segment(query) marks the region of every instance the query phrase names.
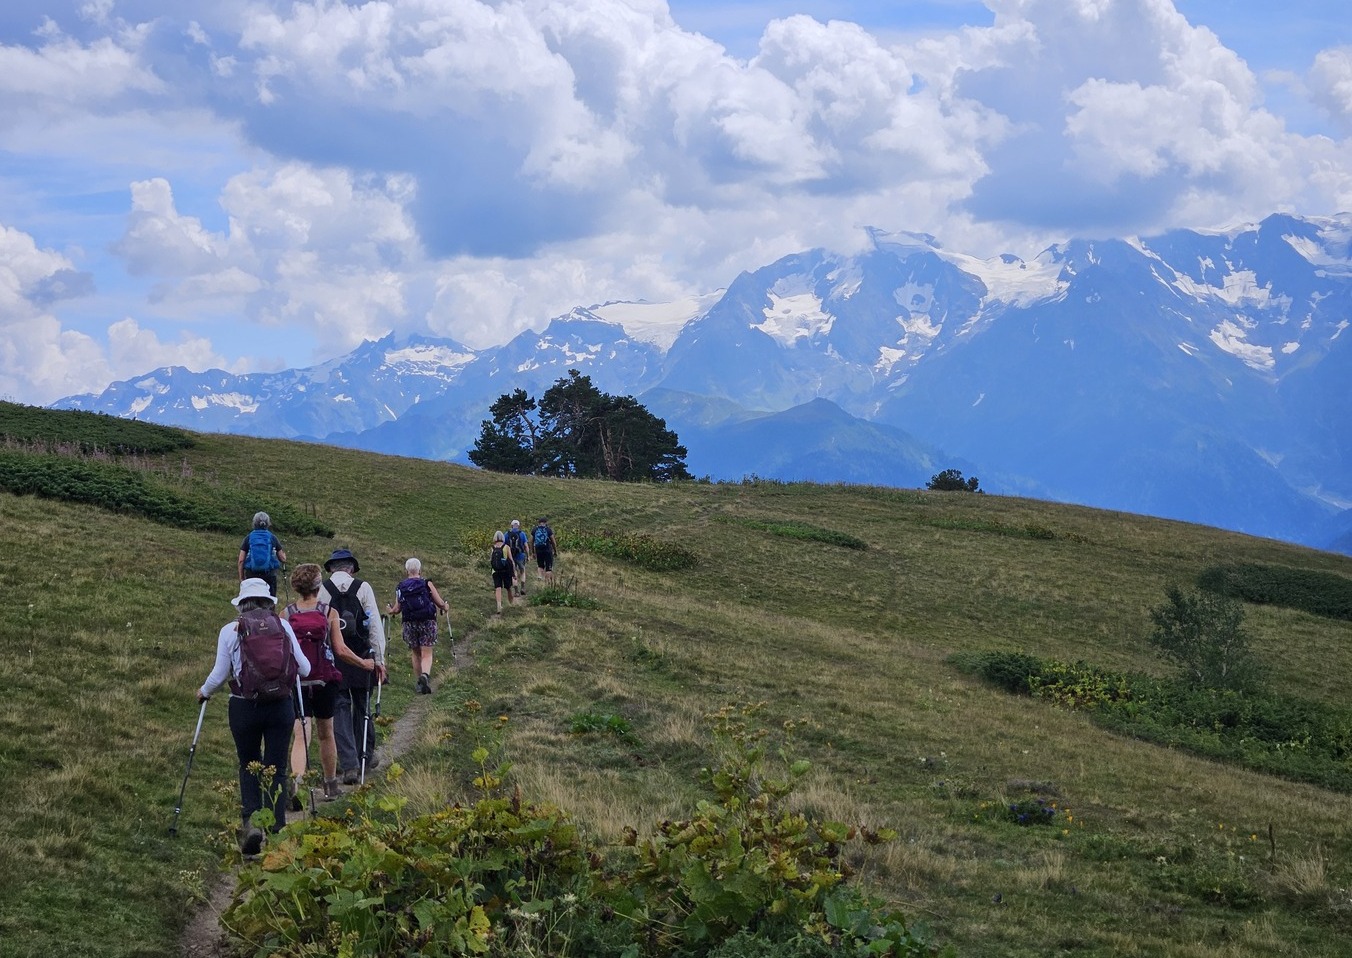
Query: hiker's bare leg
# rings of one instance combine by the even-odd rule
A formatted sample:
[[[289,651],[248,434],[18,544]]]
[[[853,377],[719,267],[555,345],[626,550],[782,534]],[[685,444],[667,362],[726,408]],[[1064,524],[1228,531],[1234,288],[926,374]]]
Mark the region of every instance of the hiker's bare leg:
[[[337,757],[336,740],[334,736],[333,719],[315,719],[315,735],[319,742],[319,750],[321,766],[325,780],[334,778],[337,773]]]
[[[291,769],[293,777],[298,778],[304,773],[306,765],[305,733],[302,722],[299,718],[294,721],[293,733],[290,757],[291,761]]]

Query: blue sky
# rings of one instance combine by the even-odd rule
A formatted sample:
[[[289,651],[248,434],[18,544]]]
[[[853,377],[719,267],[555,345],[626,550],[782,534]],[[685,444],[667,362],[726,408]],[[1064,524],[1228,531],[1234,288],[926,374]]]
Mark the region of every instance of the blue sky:
[[[720,0],[390,0],[361,4],[324,0],[10,0],[0,10],[0,397],[44,403],[170,364],[247,371],[313,364],[392,331],[450,336],[476,348],[503,341],[577,305],[613,299],[671,300],[726,285],[740,272],[810,246],[851,252],[865,243],[865,227],[930,232],[947,246],[987,257],[1007,250],[1027,257],[1067,237],[1147,234],[1175,227],[1225,228],[1283,210],[1318,217],[1352,209],[1352,20],[1341,1],[1097,0]]]

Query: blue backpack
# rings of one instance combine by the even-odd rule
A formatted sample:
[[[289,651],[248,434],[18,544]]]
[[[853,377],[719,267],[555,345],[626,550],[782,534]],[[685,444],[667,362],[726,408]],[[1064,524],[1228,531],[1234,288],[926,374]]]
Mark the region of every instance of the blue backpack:
[[[548,526],[542,525],[537,525],[534,530],[533,535],[533,541],[536,548],[548,548],[551,531]]]
[[[270,572],[280,566],[273,549],[273,535],[269,529],[255,529],[248,535],[248,553],[245,564],[246,569],[262,572]]]

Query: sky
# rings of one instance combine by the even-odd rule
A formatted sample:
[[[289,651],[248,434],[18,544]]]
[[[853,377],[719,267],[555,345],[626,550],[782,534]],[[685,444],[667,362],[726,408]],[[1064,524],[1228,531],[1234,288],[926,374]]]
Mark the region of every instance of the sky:
[[[1067,238],[1151,235],[1170,228],[1227,229],[1281,211],[1316,217],[1352,210],[1352,18],[1339,0],[527,0],[7,0],[0,8],[0,398],[40,405],[169,365],[243,373],[313,365],[392,332],[450,337],[476,349],[498,344],[577,306],[616,300],[669,301],[725,287],[741,272],[812,247],[855,253],[868,243],[867,228],[930,233],[945,247],[983,257],[1009,252],[1028,258]]]

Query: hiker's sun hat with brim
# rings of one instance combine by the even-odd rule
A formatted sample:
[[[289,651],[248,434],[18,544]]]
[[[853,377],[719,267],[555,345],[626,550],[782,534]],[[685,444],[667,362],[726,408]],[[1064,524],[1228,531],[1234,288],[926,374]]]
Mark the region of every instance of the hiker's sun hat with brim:
[[[232,604],[238,607],[243,600],[251,598],[263,598],[275,603],[275,598],[272,594],[268,583],[263,579],[254,577],[241,580],[239,595],[231,600]]]
[[[332,565],[337,562],[346,560],[352,563],[354,573],[359,571],[359,564],[356,558],[349,549],[339,549],[334,551],[324,565],[325,571],[332,572]]]

